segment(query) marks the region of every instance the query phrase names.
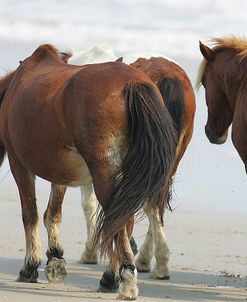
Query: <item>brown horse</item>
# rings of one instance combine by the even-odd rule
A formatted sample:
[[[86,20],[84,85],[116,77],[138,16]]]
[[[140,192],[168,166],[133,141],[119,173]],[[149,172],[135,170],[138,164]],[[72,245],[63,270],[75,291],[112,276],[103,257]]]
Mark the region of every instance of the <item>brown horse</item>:
[[[177,145],[175,167],[174,165],[172,176],[175,175],[178,165],[186,150],[192,136],[193,131],[195,107],[195,97],[191,83],[184,70],[177,64],[171,60],[160,57],[156,58],[153,57],[149,59],[140,58],[130,65],[145,73],[157,86],[163,98],[165,104],[172,118],[179,137],[179,144]],[[149,219],[149,229],[136,261],[136,266],[139,271],[150,271],[151,262],[153,254],[153,242],[155,247],[155,254],[156,264],[151,276],[159,279],[169,279],[169,270],[167,265],[169,260],[169,250],[166,241],[162,225],[156,212],[150,211],[147,204],[145,210]]]
[[[188,145],[192,135],[195,109],[195,97],[191,83],[184,70],[177,64],[169,59],[161,57],[152,57],[148,56],[151,59],[140,58],[130,65],[146,74],[156,85],[160,91],[165,104],[168,109],[173,121],[179,135],[179,142],[176,153],[176,162],[172,174],[174,175],[178,165]],[[155,254],[156,264],[151,276],[160,279],[169,279],[170,274],[168,269],[169,251],[166,241],[166,237],[161,223],[160,222],[158,215],[144,206],[149,219],[149,229],[145,241],[141,248],[137,259],[135,263],[138,271],[146,272],[151,270],[151,261],[153,257],[153,247],[155,247]],[[86,248],[81,257],[81,263],[97,263],[97,254],[92,247],[92,236],[95,229],[95,220],[94,215],[97,205],[92,186],[81,186],[82,198],[82,203],[86,221],[88,238],[87,237]],[[115,273],[111,271],[107,268],[100,282],[100,291],[114,291],[117,287],[117,281],[114,277]],[[83,52],[71,57],[68,62],[74,62],[83,66],[85,56]],[[93,48],[90,53],[90,57],[95,58],[98,62],[101,58],[95,54],[99,54],[98,47],[96,53]],[[112,60],[112,51],[111,56],[107,57],[108,52],[100,51],[105,55],[102,57]],[[128,55],[127,60],[133,59],[133,55]],[[117,60],[118,61],[126,60],[126,56]],[[132,251],[134,241],[132,236],[131,241]],[[64,57],[65,62],[69,58]]]
[[[93,180],[96,195],[102,207],[97,223],[96,241],[102,256],[109,256],[112,272],[118,267],[121,275],[120,299],[136,299],[138,292],[133,257],[129,243],[134,215],[147,203],[149,208],[158,213],[161,223],[164,209],[168,199],[170,179],[173,170],[177,144],[177,134],[159,91],[150,79],[141,72],[134,68],[119,62],[86,65],[81,67],[66,64],[62,61],[57,50],[52,45],[42,45],[29,57],[22,62],[17,70],[0,80],[0,135],[2,160],[5,148],[8,154],[10,167],[19,189],[26,240],[26,257],[18,281],[36,282],[38,275],[37,269],[41,262],[40,245],[38,231],[38,217],[35,193],[35,174],[53,183],[48,207],[44,219],[48,234],[48,265],[53,270],[50,275],[55,279],[60,279],[59,275],[64,275],[65,266],[62,247],[59,241],[57,229],[61,220],[61,206],[66,186],[80,186]]]
[[[232,36],[224,38],[217,38],[210,41],[215,45],[212,49],[200,42],[200,49],[204,58],[199,69],[197,83],[196,85],[198,89],[202,83],[206,92],[206,101],[208,109],[208,116],[207,123],[205,127],[205,132],[210,142],[216,144],[221,144],[225,142],[227,138],[229,126],[232,124],[232,139],[233,143],[245,165],[246,173],[247,171],[247,138],[246,134],[247,128],[247,78],[246,74],[247,68],[247,40]]]

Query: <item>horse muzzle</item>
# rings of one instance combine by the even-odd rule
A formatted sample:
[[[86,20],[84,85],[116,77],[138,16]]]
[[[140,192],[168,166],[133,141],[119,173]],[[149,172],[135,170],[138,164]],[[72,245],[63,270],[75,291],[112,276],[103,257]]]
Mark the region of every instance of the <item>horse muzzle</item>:
[[[227,131],[221,136],[217,136],[208,125],[208,123],[205,127],[205,133],[210,142],[210,143],[215,144],[221,144],[225,143],[226,140],[228,135],[228,131]]]

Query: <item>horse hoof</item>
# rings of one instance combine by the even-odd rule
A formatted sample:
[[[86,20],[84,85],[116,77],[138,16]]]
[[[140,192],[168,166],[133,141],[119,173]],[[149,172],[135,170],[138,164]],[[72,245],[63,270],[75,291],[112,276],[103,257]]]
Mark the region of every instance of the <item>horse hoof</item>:
[[[98,261],[96,256],[91,258],[86,257],[83,255],[82,254],[80,261],[79,259],[79,263],[84,264],[90,264],[95,265],[93,264],[98,264]]]
[[[119,288],[107,288],[101,285],[100,285],[98,289],[97,288],[97,292],[106,293],[116,293],[118,289]]]
[[[27,269],[28,270],[21,270],[17,279],[16,278],[16,282],[31,283],[38,283],[37,278],[38,280],[38,271],[36,270],[32,271]]]
[[[151,271],[150,265],[142,261],[140,261],[137,259],[135,263],[136,268],[138,272],[146,273]]]
[[[60,259],[53,257],[48,263],[45,269],[45,273],[46,277],[49,282],[54,283],[60,282],[64,280],[67,274],[66,265],[66,263],[64,259]]]
[[[153,272],[150,276],[151,279],[165,280],[169,280],[170,278],[170,274],[168,273],[163,274],[165,273],[163,273]]]
[[[38,283],[38,282],[37,278],[27,278],[23,276],[19,275],[17,279],[16,278],[16,282],[31,283]]]
[[[122,293],[121,293],[117,296],[117,300],[135,300],[138,298],[135,296],[128,296]]]

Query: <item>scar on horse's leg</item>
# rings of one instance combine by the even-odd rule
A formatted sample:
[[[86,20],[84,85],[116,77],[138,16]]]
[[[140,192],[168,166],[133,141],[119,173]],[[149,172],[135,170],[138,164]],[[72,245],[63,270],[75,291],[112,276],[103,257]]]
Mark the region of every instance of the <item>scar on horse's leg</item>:
[[[44,214],[44,223],[47,230],[48,238],[48,249],[46,253],[48,259],[46,268],[45,269],[45,274],[49,282],[57,282],[61,281],[65,278],[67,274],[66,267],[66,263],[63,257],[63,248],[59,240],[59,228],[62,218],[62,204],[64,196],[66,191],[66,187],[53,184],[51,184],[51,189],[49,201],[47,208]]]
[[[128,231],[126,227],[122,232],[122,240],[119,240],[116,244],[118,250],[118,254],[122,254],[121,260],[120,275],[120,280],[121,280],[119,288],[119,294],[117,298],[117,299],[126,300],[134,300],[136,299],[138,294],[137,279],[137,271],[135,267],[134,261],[134,257],[132,251],[129,240]]]
[[[19,160],[9,156],[10,167],[18,187],[21,201],[22,213],[22,218],[25,231],[26,247],[26,252],[25,257],[24,264],[19,274],[17,281],[21,282],[25,282],[36,283],[38,278],[38,268],[41,263],[41,247],[39,235],[39,222],[36,202],[35,189],[35,176],[30,172],[23,167]]]
[[[89,264],[97,264],[97,254],[96,250],[94,250],[92,245],[95,228],[96,220],[96,219],[97,202],[92,183],[88,185],[85,185],[81,187],[81,196],[82,206],[86,221],[87,235],[87,240],[85,246],[85,250],[82,254],[81,256],[80,263]]]
[[[170,274],[168,266],[170,252],[168,246],[166,242],[166,237],[162,226],[157,212],[150,211],[148,215],[149,219],[152,229],[152,233],[154,241],[155,249],[155,254],[156,264],[153,271],[151,275],[152,278],[168,280],[170,278]]]

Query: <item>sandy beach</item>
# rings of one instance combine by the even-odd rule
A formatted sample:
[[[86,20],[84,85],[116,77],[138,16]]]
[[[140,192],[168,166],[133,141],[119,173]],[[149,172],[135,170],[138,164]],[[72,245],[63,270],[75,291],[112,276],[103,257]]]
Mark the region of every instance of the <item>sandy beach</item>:
[[[175,213],[166,213],[166,232],[171,253],[170,260],[171,277],[169,281],[149,279],[149,273],[138,273],[138,279],[139,293],[138,301],[243,301],[247,299],[246,253],[247,247],[246,215],[242,215],[176,210]],[[18,200],[8,199],[0,202],[0,210],[1,214],[0,227],[1,231],[0,244],[0,301],[11,301],[26,302],[35,300],[40,302],[79,301],[113,301],[118,294],[104,294],[95,292],[98,286],[101,275],[104,268],[104,263],[97,265],[83,265],[78,262],[85,240],[85,224],[80,206],[80,198],[79,191],[69,190],[64,205],[64,215],[61,230],[61,237],[65,251],[64,255],[67,262],[68,275],[64,284],[48,284],[44,275],[44,269],[46,261],[45,252],[47,246],[45,228],[41,223],[41,234],[43,253],[43,262],[39,272],[40,278],[38,284],[17,283],[15,280],[22,265],[25,252],[25,244]],[[136,225],[135,236],[139,245],[143,240],[148,221],[144,220]],[[39,209],[42,214],[45,204],[43,189],[39,193]]]

